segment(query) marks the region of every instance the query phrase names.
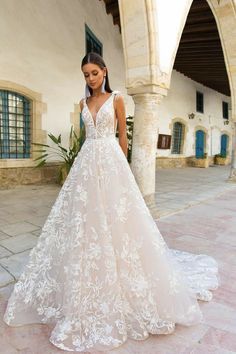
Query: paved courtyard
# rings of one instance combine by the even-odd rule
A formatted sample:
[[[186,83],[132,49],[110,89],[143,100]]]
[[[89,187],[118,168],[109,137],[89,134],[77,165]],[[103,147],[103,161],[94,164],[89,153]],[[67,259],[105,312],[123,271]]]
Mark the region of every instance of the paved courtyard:
[[[157,171],[157,185],[155,200],[149,199],[147,203],[166,241],[170,247],[197,253],[206,253],[216,258],[219,264],[219,269],[221,285],[214,293],[213,300],[209,303],[200,303],[204,316],[204,321],[199,325],[188,328],[177,326],[175,333],[167,336],[151,336],[145,341],[141,342],[129,341],[123,346],[108,353],[127,354],[220,354],[229,354],[236,353],[236,201],[236,184],[226,182],[229,172],[229,167],[211,167],[207,169],[188,168],[182,169],[165,169]],[[1,319],[6,307],[7,300],[14,284],[27,260],[30,249],[36,244],[42,226],[59,191],[59,186],[53,185],[21,186],[14,189],[0,190],[0,340],[0,354],[46,354],[63,353],[64,351],[54,348],[48,341],[50,330],[46,325],[33,325],[14,328],[6,326]]]

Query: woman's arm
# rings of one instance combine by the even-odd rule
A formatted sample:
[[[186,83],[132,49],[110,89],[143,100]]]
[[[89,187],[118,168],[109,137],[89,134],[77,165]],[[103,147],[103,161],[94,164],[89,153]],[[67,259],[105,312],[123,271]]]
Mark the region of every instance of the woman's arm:
[[[126,122],[125,107],[123,97],[120,95],[116,97],[115,102],[115,112],[118,122],[119,139],[119,143],[126,157],[127,157],[128,144],[127,137]]]

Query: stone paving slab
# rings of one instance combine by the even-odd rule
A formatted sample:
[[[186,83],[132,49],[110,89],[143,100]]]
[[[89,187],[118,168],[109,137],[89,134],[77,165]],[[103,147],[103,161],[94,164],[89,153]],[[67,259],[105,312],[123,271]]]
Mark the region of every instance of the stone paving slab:
[[[3,240],[9,238],[9,235],[6,234],[0,231],[0,240]]]
[[[24,266],[27,262],[28,261],[28,257],[30,250],[28,250],[21,253],[18,253],[11,256],[0,259],[0,265],[9,272],[9,274],[15,278],[16,279],[18,279],[21,273]],[[0,285],[1,283],[1,276],[0,278]]]
[[[2,258],[12,255],[12,253],[8,250],[5,248],[1,246],[0,247],[0,258]]]
[[[29,216],[24,218],[25,220],[26,221],[32,224],[41,228],[44,224],[46,220],[47,216],[48,215],[42,216],[35,215],[33,216]],[[38,230],[33,230],[36,231]]]
[[[36,245],[38,238],[34,235],[30,233],[24,233],[26,234],[21,234],[17,236],[13,236],[7,239],[0,241],[0,246],[2,246],[6,248],[8,250],[14,253],[19,253],[32,248]],[[0,256],[1,254],[1,247],[0,249]]]
[[[5,269],[0,265],[0,287],[4,287],[9,284],[10,284],[15,280],[13,276]]]
[[[38,235],[39,237],[41,233],[41,229],[37,229],[39,230],[32,231],[32,234],[38,237]]]
[[[12,224],[0,227],[0,230],[10,236],[15,236],[24,233],[37,230],[39,227],[30,223],[23,221],[24,222],[19,222]]]

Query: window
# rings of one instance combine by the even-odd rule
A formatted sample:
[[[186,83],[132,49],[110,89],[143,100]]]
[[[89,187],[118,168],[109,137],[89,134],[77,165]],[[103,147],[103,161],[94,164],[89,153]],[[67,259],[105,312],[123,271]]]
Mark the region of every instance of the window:
[[[182,154],[183,147],[184,131],[184,124],[183,124],[179,122],[175,122],[173,128],[172,146],[172,151],[171,149],[172,154]]]
[[[204,113],[204,98],[203,93],[197,91],[196,94],[196,111],[202,113]]]
[[[30,113],[31,107],[30,100],[23,96],[17,93],[9,91],[4,90],[0,90],[0,158],[4,158],[8,159],[13,158],[30,158]]]
[[[159,134],[158,138],[158,142],[157,147],[159,149],[170,149],[171,139],[171,135]]]
[[[228,109],[228,103],[223,101],[222,104],[222,111],[223,117],[224,119],[228,119],[229,118]]]
[[[102,56],[102,44],[93,33],[86,24],[85,26],[86,42],[86,54],[90,52],[95,52]]]

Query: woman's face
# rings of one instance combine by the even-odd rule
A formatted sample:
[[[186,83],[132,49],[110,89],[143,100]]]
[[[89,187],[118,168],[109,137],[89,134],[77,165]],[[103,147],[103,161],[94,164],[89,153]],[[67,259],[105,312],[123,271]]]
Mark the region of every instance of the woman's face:
[[[89,64],[85,64],[82,68],[82,71],[84,75],[86,82],[91,89],[94,90],[98,89],[102,84],[106,72],[106,68],[101,69],[98,65],[90,63],[87,63]]]

